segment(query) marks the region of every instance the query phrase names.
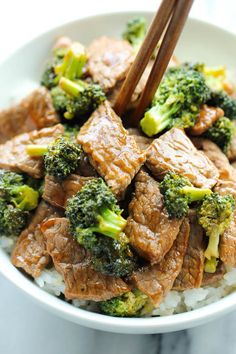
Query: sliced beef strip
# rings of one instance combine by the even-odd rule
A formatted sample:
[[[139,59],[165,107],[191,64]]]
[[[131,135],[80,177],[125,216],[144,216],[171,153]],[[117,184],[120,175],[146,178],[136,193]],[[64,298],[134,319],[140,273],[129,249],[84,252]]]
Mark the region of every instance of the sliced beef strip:
[[[156,178],[163,178],[165,174],[171,171],[184,176],[188,178],[193,185],[197,187],[212,188],[216,183],[219,173],[214,165],[205,154],[197,150],[182,129],[173,128],[157,139],[155,139],[147,150],[147,160],[146,164]]]
[[[231,266],[236,267],[236,209],[235,207],[233,219],[228,227],[220,238],[220,245],[219,249],[220,257],[221,261],[226,264]],[[222,195],[224,195],[231,194],[234,198],[236,202],[236,182],[220,180],[214,190],[216,192]]]
[[[187,248],[189,233],[189,223],[187,219],[185,219],[182,224],[178,235],[172,247],[161,262],[142,270],[135,272],[132,276],[131,282],[132,280],[133,285],[149,297],[155,306],[159,305],[167,293],[172,288],[173,284],[181,269],[183,262],[184,256]]]
[[[149,147],[153,140],[154,139],[144,136],[138,128],[129,128],[127,129],[129,133],[129,134],[133,136],[138,146],[141,150],[145,150]]]
[[[215,165],[219,172],[219,177],[220,179],[231,180],[236,180],[236,170],[231,166],[227,157],[216,144],[209,140],[201,138],[193,138],[192,141],[196,148],[203,151],[205,154],[212,162]]]
[[[129,211],[130,215],[127,220],[127,224],[124,231],[129,239],[131,244],[140,255],[149,260],[152,264],[160,262],[172,246],[174,241],[178,235],[182,220],[176,219],[169,219],[168,214],[163,204],[163,198],[159,188],[159,183],[156,181],[144,171],[140,171],[135,178],[135,194],[129,206]]]
[[[93,41],[90,45],[87,50],[88,55],[87,74],[91,76],[94,82],[100,84],[102,88],[106,93],[110,91],[120,81],[124,79],[134,59],[133,50],[132,46],[126,41],[112,38],[109,38],[104,36]]]
[[[232,141],[227,153],[227,155],[230,161],[235,161],[236,159],[236,121],[232,122],[234,123],[235,129]]]
[[[34,278],[38,277],[50,261],[50,257],[46,249],[44,237],[40,229],[41,223],[47,218],[59,216],[59,212],[53,207],[44,202],[41,202],[38,207],[29,225],[21,234],[18,239],[14,249],[11,256],[11,260],[14,266],[24,269],[25,272],[29,274]]]
[[[203,277],[204,269],[204,251],[205,247],[203,237],[203,231],[202,227],[198,223],[196,213],[192,213],[190,220],[190,232],[189,237],[188,244],[181,271],[175,281],[173,288],[175,290],[180,291],[188,289],[197,288],[201,287]]]
[[[61,182],[57,181],[55,177],[47,175],[45,178],[44,192],[42,197],[46,201],[52,205],[62,208],[66,207],[67,200],[73,196],[89,181],[91,181],[92,177],[84,177],[75,174],[71,174],[71,175]]]
[[[65,297],[68,299],[75,299],[99,301],[106,300],[120,295],[130,290],[129,286],[121,279],[104,275],[93,270],[91,265],[89,256],[85,251],[72,236],[69,232],[69,221],[65,218],[56,218],[48,220],[45,224],[42,225],[42,230],[46,239],[47,247],[48,252],[51,256],[56,269],[63,277],[66,285],[65,292]]]
[[[196,136],[202,135],[205,132],[220,118],[224,116],[224,112],[221,108],[215,107],[210,107],[206,105],[203,105],[197,118],[196,121],[195,125],[191,128],[189,130],[190,134]]]
[[[123,126],[121,120],[111,108],[107,100],[104,104],[100,105],[98,109],[94,112],[87,122],[81,128],[77,137],[77,141],[81,144],[84,151],[88,154],[91,163],[98,172],[105,180],[113,192],[119,197],[121,197],[132,180],[141,167],[145,160],[145,153],[140,150],[137,145],[134,138],[128,134],[127,130]]]
[[[224,264],[221,262],[220,262],[216,269],[215,273],[208,273],[204,272],[201,286],[208,286],[213,284],[221,280],[223,277],[226,271]]]
[[[0,111],[0,142],[1,144],[14,137],[15,136],[25,132],[29,132],[36,129],[40,129],[51,126],[59,122],[59,119],[53,107],[51,96],[48,90],[44,87],[40,87],[34,91],[28,96],[19,103],[7,109]]]
[[[43,161],[42,157],[31,157],[27,154],[26,150],[26,146],[30,144],[38,144],[47,145],[50,143],[56,138],[60,136],[64,133],[64,127],[60,124],[50,127],[39,130],[35,130],[31,132],[19,135],[8,141],[4,144],[0,145],[0,168],[8,169],[17,172],[24,172],[35,178],[42,178],[44,173],[43,168]]]

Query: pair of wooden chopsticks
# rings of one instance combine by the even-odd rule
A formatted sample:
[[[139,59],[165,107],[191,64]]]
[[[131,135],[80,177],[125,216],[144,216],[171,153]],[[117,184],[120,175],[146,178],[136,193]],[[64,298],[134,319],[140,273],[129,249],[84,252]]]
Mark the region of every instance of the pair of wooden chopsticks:
[[[167,67],[182,31],[192,5],[193,0],[163,0],[155,16],[142,45],[129,71],[116,100],[114,109],[119,116],[122,116],[141,77],[148,63],[164,32],[164,35],[154,63],[146,84],[137,106],[131,118],[132,125],[137,125],[139,121],[143,116],[145,110],[150,104],[159,85]]]

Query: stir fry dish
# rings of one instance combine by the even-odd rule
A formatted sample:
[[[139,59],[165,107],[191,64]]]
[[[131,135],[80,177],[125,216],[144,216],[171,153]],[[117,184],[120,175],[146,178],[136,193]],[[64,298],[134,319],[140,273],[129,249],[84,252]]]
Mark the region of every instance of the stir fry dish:
[[[96,39],[86,47],[80,42],[64,37],[58,39],[47,62],[38,88],[14,106],[0,111],[0,245],[10,253],[12,264],[27,275],[43,289],[78,307],[111,316],[128,317],[142,317],[172,314],[191,310],[217,300],[236,289],[236,90],[225,67],[210,67],[202,63],[181,63],[173,57],[151,104],[137,127],[130,127],[128,118],[137,105],[151,68],[147,67],[123,116],[119,117],[113,109],[116,98],[146,34],[147,23],[143,17],[130,20],[119,39],[104,36]]]

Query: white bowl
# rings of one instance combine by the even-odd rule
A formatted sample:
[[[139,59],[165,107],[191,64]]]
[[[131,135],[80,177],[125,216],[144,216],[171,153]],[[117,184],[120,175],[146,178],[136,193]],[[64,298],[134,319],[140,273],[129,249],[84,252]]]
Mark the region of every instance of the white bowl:
[[[57,315],[81,325],[96,329],[122,333],[162,333],[185,329],[196,326],[217,318],[233,310],[236,306],[236,293],[229,295],[215,303],[190,312],[164,317],[142,318],[116,318],[90,312],[75,307],[45,292],[38,287],[11,264],[9,256],[0,249],[0,272],[36,302]],[[67,35],[86,44],[94,38],[104,34],[119,37],[127,21],[138,13],[130,12],[101,15],[87,18],[66,24],[56,28],[36,38],[17,51],[6,61],[0,67],[0,107],[6,106],[11,98],[20,92],[22,96],[31,86],[37,86],[45,63],[56,37],[63,35]],[[225,64],[229,69],[234,69],[236,53],[235,41],[236,37],[232,34],[214,26],[190,18],[186,27],[176,51],[177,57],[184,61],[188,60],[203,61],[209,64],[218,65]],[[152,14],[146,12],[142,14],[150,21]]]

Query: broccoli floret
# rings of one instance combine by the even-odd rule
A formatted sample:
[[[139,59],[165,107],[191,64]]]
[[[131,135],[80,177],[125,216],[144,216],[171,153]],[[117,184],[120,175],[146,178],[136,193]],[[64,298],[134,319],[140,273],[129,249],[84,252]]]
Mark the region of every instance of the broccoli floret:
[[[59,85],[61,86],[56,91],[52,92],[52,96],[55,109],[60,113],[63,113],[65,118],[68,119],[79,118],[88,116],[104,101],[106,97],[99,85],[91,83],[91,84],[80,80],[76,82],[73,82],[63,77],[61,79]]]
[[[213,193],[205,197],[201,205],[198,210],[198,217],[199,223],[205,230],[206,234],[209,238],[208,246],[205,252],[206,262],[205,267],[205,271],[212,273],[214,273],[216,269],[217,264],[217,260],[219,256],[219,251],[218,249],[220,237],[229,225],[233,217],[234,204],[234,200],[231,195],[221,196],[217,193]]]
[[[0,170],[0,198],[7,202],[12,203],[16,207],[21,210],[28,211],[32,210],[36,208],[38,204],[39,193],[35,190],[29,186],[24,183],[23,176],[13,172],[4,170]]]
[[[169,69],[158,89],[153,101],[152,106],[145,114],[143,118],[140,122],[141,128],[146,135],[151,136],[158,134],[163,130],[175,126],[183,128],[187,128],[193,126],[200,109],[200,106],[210,98],[210,90],[206,84],[203,75],[199,72],[191,68],[181,66],[179,67]]]
[[[68,102],[70,101],[70,97],[59,87],[57,86],[53,88],[52,87],[51,94],[52,102],[55,109],[61,116],[63,116],[67,109]]]
[[[121,215],[121,211],[118,205],[115,197],[109,188],[101,178],[92,180],[88,183],[72,198],[68,202],[66,212],[67,216],[70,220],[70,222],[76,233],[83,233],[84,236],[87,232],[89,238],[94,233],[99,233],[118,240],[121,232],[124,228],[126,224],[126,220]]]
[[[121,211],[114,196],[109,188],[100,177],[89,182],[72,198],[67,202],[66,215],[70,221],[72,232],[77,241],[91,253],[94,268],[106,274],[117,276],[124,276],[129,274],[136,268],[136,258],[129,246],[127,237],[122,232],[126,224],[126,220],[121,215]]]
[[[122,240],[117,241],[108,237],[102,237],[98,234],[92,233],[88,236],[87,232],[85,233],[81,232],[76,234],[76,239],[84,248],[88,250],[91,255],[91,261],[94,269],[104,274],[117,277],[124,277],[130,275],[137,267],[137,258],[131,249],[125,237],[122,243]]]
[[[222,91],[220,92],[212,92],[209,101],[206,103],[209,105],[222,108],[224,112],[225,116],[232,120],[236,119],[236,99],[230,96],[226,93]]]
[[[145,36],[146,35],[147,25],[146,19],[142,17],[138,17],[130,20],[127,24],[126,30],[124,31],[122,35],[123,39],[128,41],[133,47],[135,51],[138,51],[141,46]]]
[[[99,305],[101,312],[107,315],[118,317],[139,317],[142,309],[146,304],[148,300],[148,297],[140,291],[139,290],[135,290],[126,293],[118,297],[116,297],[106,301],[100,302]]]
[[[210,189],[204,189],[196,188],[190,183],[188,179],[172,172],[168,172],[165,176],[163,180],[160,184],[160,190],[164,197],[164,204],[168,213],[171,218],[181,218],[187,215],[189,209],[189,205],[194,202],[202,200],[206,195],[210,195],[212,193]]]
[[[57,86],[60,79],[63,76],[69,79],[74,80],[80,78],[82,75],[83,68],[87,60],[87,55],[86,55],[84,46],[77,42],[75,42],[68,48],[60,48],[54,51],[52,59],[47,66],[42,76],[41,80],[41,84],[49,89],[51,89],[56,86]]]
[[[204,134],[207,138],[211,140],[220,147],[223,152],[227,153],[229,147],[232,141],[235,129],[233,122],[229,119],[225,117],[221,117],[220,119],[215,122],[213,126],[208,129],[208,131]]]
[[[26,226],[29,214],[27,211],[23,211],[17,208],[10,204],[8,204],[4,201],[0,199],[0,235],[9,236],[18,236],[21,232]]]
[[[5,170],[0,170],[0,235],[9,235],[18,236],[22,230],[23,230],[27,223],[30,211],[36,208],[38,204],[39,193],[33,188],[26,184],[27,180],[23,177],[25,176],[9,171]]]
[[[52,143],[47,146],[41,145],[28,145],[26,149],[27,153],[31,156],[43,156],[44,164],[45,169],[47,174],[51,175],[55,177],[59,180],[63,180],[64,179],[71,174],[78,168],[80,160],[81,152],[81,146],[72,141],[66,136],[63,136],[58,138]]]
[[[48,63],[42,75],[41,80],[41,85],[46,87],[46,88],[50,90],[51,89],[58,83],[57,76],[55,73],[54,68],[54,61],[50,61],[52,62]]]
[[[187,68],[191,68],[201,73],[202,73],[209,88],[213,91],[220,91],[224,90],[224,86],[226,82],[227,73],[226,72],[226,68],[223,66],[213,66],[207,67],[204,63],[200,63],[196,62],[198,63],[184,63],[183,65]]]

